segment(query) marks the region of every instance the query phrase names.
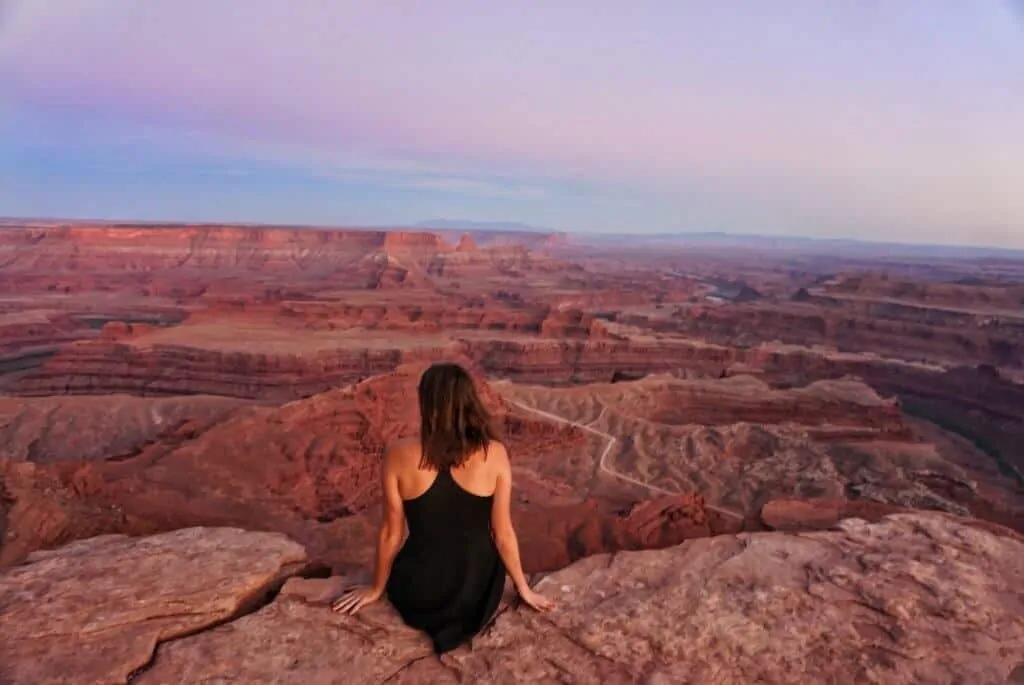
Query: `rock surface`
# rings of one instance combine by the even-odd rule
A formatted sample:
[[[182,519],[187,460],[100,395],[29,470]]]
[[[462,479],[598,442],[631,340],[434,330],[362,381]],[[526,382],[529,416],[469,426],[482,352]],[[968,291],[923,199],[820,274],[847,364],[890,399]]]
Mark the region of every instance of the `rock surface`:
[[[52,551],[34,553],[27,564],[0,572],[0,683],[42,685],[64,683],[71,685],[125,683],[131,673],[149,664],[158,643],[202,630],[251,610],[288,577],[307,566],[307,554],[301,546],[279,534],[250,533],[239,530],[197,528],[141,538],[112,535],[89,538]]]
[[[454,682],[452,676],[435,657],[429,640],[423,635],[405,626],[395,611],[383,603],[370,606],[355,617],[339,616],[328,610],[329,600],[341,592],[340,584],[331,583],[330,594],[323,597],[316,587],[328,585],[327,581],[312,581],[307,588],[297,591],[286,588],[276,600],[256,613],[194,636],[163,645],[151,667],[132,683],[139,685],[161,685],[169,683],[274,683],[294,685],[363,684],[408,681],[408,669],[419,663],[420,683]]]
[[[803,255],[677,245],[552,243],[549,235],[486,232],[322,231],[246,226],[75,225],[0,221],[0,392],[22,396],[0,399],[0,566],[21,563],[32,551],[106,533],[144,535],[199,525],[274,530],[302,544],[311,558],[344,574],[364,572],[372,562],[379,454],[388,441],[415,431],[414,370],[433,360],[458,360],[495,384],[489,399],[503,416],[516,472],[514,515],[530,571],[552,571],[594,553],[673,546],[683,540],[772,528],[776,539],[811,530],[826,531],[851,515],[884,525],[890,512],[933,508],[987,520],[968,524],[1014,540],[998,523],[1024,532],[1024,366],[1023,261],[958,259],[938,265],[901,262],[890,254]],[[454,662],[391,660],[394,683],[455,677]],[[294,592],[266,609],[283,622],[306,610]],[[276,644],[261,613],[237,621],[261,644]],[[269,651],[252,656],[252,676],[276,657]]]
[[[0,397],[0,459],[46,464],[59,461],[125,459],[158,442],[165,442],[171,446],[208,429],[245,402],[221,397],[185,397],[146,399],[122,395],[98,397],[68,397],[24,398]]]
[[[994,492],[975,482],[976,476],[915,435],[899,407],[856,380],[819,381],[803,388],[776,389],[751,376],[689,380],[652,376],[643,380],[565,389],[480,382],[488,403],[501,418],[516,470],[515,520],[524,533],[523,561],[531,571],[552,571],[589,554],[668,546],[690,538],[753,529],[765,503],[777,499],[833,498],[889,505],[888,509],[933,508],[976,516],[1024,531],[1024,508],[1014,504],[1014,491]],[[200,396],[152,399],[121,396],[26,398],[0,398],[0,420],[10,438],[0,452],[0,565],[15,563],[31,551],[102,533],[146,534],[201,524],[281,531],[302,543],[316,559],[344,573],[371,562],[378,495],[377,472],[381,450],[392,440],[415,434],[418,414],[414,386],[425,364],[419,362],[350,386],[277,406]],[[816,528],[814,512],[790,518],[788,530]],[[483,374],[472,359],[456,357],[479,377]]]
[[[31,551],[102,533],[144,534],[196,525],[222,525],[284,532],[305,545],[315,559],[344,572],[372,564],[380,453],[389,442],[415,433],[418,416],[414,387],[423,366],[409,366],[355,385],[276,407],[242,405],[196,435],[191,432],[198,419],[154,437],[130,454],[106,461],[81,460],[91,455],[71,441],[63,453],[79,459],[49,463],[0,462],[0,490],[9,498],[0,504],[0,528],[5,530],[0,550],[0,565],[16,563]],[[484,382],[480,391],[499,419],[517,470],[515,520],[523,535],[523,562],[530,571],[552,571],[590,553],[668,546],[689,538],[722,532],[708,521],[701,497],[686,493],[623,506],[590,499],[565,483],[566,450],[584,451],[587,446],[582,431],[515,410]],[[53,425],[78,425],[94,450],[102,451],[124,433],[136,440],[131,418],[146,417],[163,405],[190,406],[187,400],[104,397],[7,400],[30,408],[53,405]],[[45,438],[69,433],[43,430],[50,423],[20,421],[21,431]],[[34,452],[45,462],[63,451],[40,439]],[[97,408],[95,414],[75,415],[63,408],[77,403]],[[99,430],[118,417],[127,419],[109,435]],[[588,479],[594,470],[592,456],[579,469]],[[138,442],[154,431],[148,422],[138,429]],[[27,408],[14,414],[31,415]]]
[[[939,447],[947,438],[936,432],[923,436],[895,400],[882,398],[864,382],[851,378],[815,382],[800,388],[778,389],[749,374],[716,379],[685,379],[653,375],[640,380],[562,388],[503,383],[498,386],[511,403],[550,421],[577,424],[602,441],[601,470],[605,476],[592,492],[605,495],[605,484],[633,485],[637,492],[699,493],[709,505],[734,512],[743,518],[756,518],[763,505],[774,499],[859,498],[902,509],[935,509],[983,518],[1024,530],[1017,489],[1005,480],[1001,495],[985,487],[991,478],[971,465],[989,460],[982,454],[969,461],[955,456],[968,447]]]
[[[769,530],[792,531],[826,530],[835,526],[839,521],[850,518],[855,518],[876,522],[893,513],[904,513],[908,510],[888,504],[866,500],[820,499],[808,500],[772,500],[761,509],[760,520]],[[989,532],[997,536],[1014,538],[1024,543],[1024,536],[1015,529],[986,520],[964,518],[964,524]]]
[[[1024,665],[1024,542],[1014,535],[998,536],[946,513],[888,515],[875,523],[847,518],[833,530],[793,534],[778,532],[718,536],[661,550],[593,556],[543,578],[536,586],[559,601],[558,611],[544,616],[506,602],[494,623],[471,643],[437,660],[424,637],[403,625],[386,601],[371,606],[355,617],[334,616],[326,606],[346,585],[345,579],[291,579],[270,604],[249,603],[253,612],[223,623],[305,557],[295,546],[276,536],[206,528],[139,540],[97,538],[37,556],[33,562],[0,575],[0,634],[6,683],[125,683],[126,674],[141,667],[133,683],[371,684],[482,683],[754,683],[1002,684]],[[155,642],[161,642],[151,663],[146,665]],[[81,642],[71,633],[91,631]],[[105,650],[80,649],[87,642]]]
[[[837,531],[796,534],[762,533],[690,541],[673,549],[591,557],[545,579],[539,586],[558,599],[563,609],[546,617],[522,611],[504,613],[490,632],[453,658],[453,666],[468,682],[566,682],[731,683],[1001,683],[1024,659],[1024,543],[1015,538],[997,537],[942,514],[898,514],[873,525],[855,518],[842,522]]]
[[[222,525],[283,532],[304,544],[314,558],[344,572],[372,564],[380,455],[386,443],[415,433],[418,414],[414,386],[423,368],[420,364],[276,408],[242,403],[201,431],[197,417],[158,433],[151,419],[159,408],[206,406],[207,398],[152,399],[107,397],[8,400],[14,416],[49,417],[47,421],[13,420],[40,463],[65,455],[72,458],[49,464],[0,460],[0,529],[4,530],[0,553],[0,565],[15,563],[32,551],[103,533],[145,534],[198,525]],[[586,482],[593,475],[594,463],[583,432],[571,425],[554,423],[512,407],[486,383],[480,384],[484,398],[496,413],[517,469],[515,521],[523,533],[523,560],[529,571],[552,571],[588,554],[671,545],[689,538],[723,531],[708,519],[701,497],[690,494],[667,495],[648,502],[612,503],[586,498]],[[565,476],[569,459],[579,460],[579,479]],[[133,448],[127,455],[113,447],[123,435]],[[116,459],[93,461],[92,454],[107,449]],[[57,439],[78,434],[91,436],[87,443]],[[76,404],[91,408],[80,416],[66,409]]]
[[[711,380],[752,373],[764,379],[771,402],[732,403],[740,387],[695,388],[691,399],[673,391],[676,409],[654,394],[636,407],[646,420],[709,426],[740,421],[777,424],[790,414],[813,423],[808,436],[835,440],[898,435],[910,415],[964,438],[986,453],[971,457],[973,471],[998,465],[998,472],[968,478],[991,488],[977,497],[932,496],[914,483],[879,497],[874,483],[856,495],[924,508],[935,506],[1009,523],[1024,522],[1024,466],[1017,446],[1024,437],[1024,384],[1014,383],[1024,361],[1024,315],[1020,312],[1022,262],[957,264],[958,275],[891,262],[841,266],[845,256],[818,257],[797,269],[766,255],[752,263],[741,253],[699,256],[688,249],[612,250],[613,254],[541,249],[546,236],[506,235],[515,242],[484,240],[477,232],[457,246],[461,233],[341,230],[323,231],[247,226],[138,226],[13,222],[0,234],[0,291],[0,391],[23,396],[125,393],[152,396],[207,394],[277,403],[308,397],[411,363],[460,358],[472,360],[488,377],[550,386],[605,382],[659,373]],[[845,395],[823,396],[814,382],[856,376],[885,398],[881,404]],[[736,434],[709,429],[696,444],[737,440],[743,450],[776,438],[756,430]],[[804,495],[849,495],[813,483]],[[722,494],[687,486],[717,505]],[[15,451],[27,452],[31,439],[19,432]],[[745,287],[764,295],[743,303]]]

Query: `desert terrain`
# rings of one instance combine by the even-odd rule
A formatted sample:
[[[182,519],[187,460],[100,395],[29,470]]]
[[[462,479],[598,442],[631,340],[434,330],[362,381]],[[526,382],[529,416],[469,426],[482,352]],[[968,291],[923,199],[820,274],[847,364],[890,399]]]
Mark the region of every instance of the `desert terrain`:
[[[134,608],[90,638],[112,657],[88,663],[86,682],[177,682],[199,652],[237,654],[244,633],[255,660],[277,621],[348,635],[341,653],[365,670],[349,682],[427,682],[543,680],[614,648],[615,635],[587,632],[583,612],[671,611],[692,616],[678,634],[705,641],[700,616],[717,611],[711,599],[674,591],[690,572],[721,594],[753,603],[758,583],[797,588],[798,562],[820,570],[815,582],[855,594],[887,615],[843,608],[842,599],[824,595],[828,610],[818,615],[805,600],[770,607],[772,626],[788,615],[805,615],[815,641],[853,624],[872,665],[848,646],[831,645],[803,667],[831,670],[827,652],[874,683],[890,668],[912,683],[899,649],[902,616],[878,590],[887,578],[916,586],[929,633],[915,649],[915,675],[930,682],[996,682],[997,658],[984,640],[962,644],[964,665],[984,656],[991,670],[925,665],[928,654],[942,653],[950,610],[912,559],[973,557],[947,573],[979,604],[1019,582],[1024,540],[1024,256],[899,255],[886,250],[737,245],[667,239],[622,241],[526,232],[6,221],[0,228],[0,570],[0,602],[15,619],[32,611],[18,591],[30,581],[71,584],[56,567],[70,556],[101,575],[111,564],[138,563],[140,539],[163,550],[195,612],[127,640],[124,626],[151,620]],[[364,578],[373,559],[380,457],[389,441],[415,433],[417,375],[440,359],[458,361],[473,372],[504,433],[516,473],[515,516],[527,571],[579,605],[550,624],[508,611],[481,645],[431,669],[420,644],[377,607],[358,629],[393,641],[390,662],[360,661],[360,638],[315,605],[338,577]],[[676,682],[683,665],[664,666],[667,628],[651,618],[625,637],[652,650],[643,663],[619,659],[587,666],[587,682]],[[77,658],[69,651],[40,666],[37,657],[56,647],[32,637],[31,620],[19,619],[20,638],[0,648],[0,682],[51,682]],[[1009,660],[1024,635],[1021,614],[1007,603],[997,617],[1017,646],[998,657]],[[772,677],[738,653],[729,658],[737,682]],[[658,588],[654,594],[601,603],[628,579]],[[558,645],[548,667],[533,663],[528,651],[545,639]],[[229,607],[187,585],[200,576],[221,587]],[[85,598],[60,611],[88,624]],[[223,676],[214,664],[187,682]],[[735,577],[720,563],[746,558]],[[204,553],[211,562],[200,571],[187,561]],[[176,604],[162,595],[156,613]],[[306,672],[293,682],[321,682]]]

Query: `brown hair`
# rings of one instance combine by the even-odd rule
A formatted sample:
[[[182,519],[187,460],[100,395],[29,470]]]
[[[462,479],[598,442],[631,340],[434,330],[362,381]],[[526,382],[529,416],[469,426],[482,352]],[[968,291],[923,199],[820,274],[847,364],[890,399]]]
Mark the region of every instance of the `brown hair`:
[[[478,450],[486,450],[490,442],[498,439],[489,413],[479,396],[472,378],[460,365],[452,363],[439,363],[431,366],[423,374],[419,382],[418,391],[421,420],[420,436],[422,448],[421,467],[439,471],[457,467],[463,463],[465,459]]]

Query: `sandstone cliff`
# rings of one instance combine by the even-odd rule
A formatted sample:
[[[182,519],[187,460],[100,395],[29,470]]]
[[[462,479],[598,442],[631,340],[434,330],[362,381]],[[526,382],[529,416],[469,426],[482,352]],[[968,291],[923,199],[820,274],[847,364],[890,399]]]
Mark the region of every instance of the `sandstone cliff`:
[[[832,530],[800,534],[760,533],[691,541],[665,550],[590,557],[542,579],[535,585],[559,601],[559,609],[544,616],[506,601],[493,625],[472,642],[438,661],[424,637],[403,625],[386,602],[374,604],[355,617],[336,616],[325,607],[344,585],[344,579],[302,579],[308,563],[303,549],[282,536],[229,529],[191,529],[146,538],[98,537],[34,556],[28,563],[0,574],[0,681],[14,685],[211,682],[322,684],[559,682],[564,683],[783,683],[796,685],[835,682],[1004,685],[1024,671],[1024,541],[1008,532],[978,530],[967,521],[939,514],[899,514],[871,523],[849,518]]]
[[[415,387],[421,364],[278,407],[207,397],[148,399],[115,396],[2,400],[7,412],[5,434],[12,438],[0,466],[6,533],[0,541],[0,565],[17,563],[31,551],[106,532],[141,534],[198,525],[229,525],[282,531],[304,543],[317,560],[343,570],[370,563],[377,510],[379,457],[386,443],[414,433],[417,425]],[[517,470],[515,518],[524,532],[523,561],[530,570],[555,569],[587,554],[667,545],[729,529],[705,511],[702,498],[692,493],[672,493],[627,505],[587,497],[587,481],[594,468],[584,433],[573,426],[542,421],[512,406],[486,384],[480,384],[485,399],[496,413]]]
[[[752,528],[761,508],[772,499],[861,499],[905,508],[936,509],[976,516],[1024,530],[1020,496],[999,474],[976,469],[988,456],[965,462],[919,435],[896,404],[855,379],[817,382],[801,389],[774,389],[754,377],[688,380],[665,377],[569,389],[486,382],[480,385],[502,424],[516,466],[516,519],[530,533],[522,555],[532,570],[551,570],[591,553],[664,546],[692,538]],[[195,525],[258,527],[287,533],[306,545],[316,559],[341,570],[365,564],[371,552],[377,495],[376,471],[383,446],[416,430],[415,384],[422,362],[354,384],[276,406],[203,396],[146,399],[121,395],[0,399],[0,477],[7,531],[0,543],[0,564],[15,563],[34,550],[101,533],[143,534]],[[445,357],[460,360],[482,378],[483,368],[465,357]]]
[[[321,230],[289,227],[153,225],[77,225],[34,228],[7,228],[0,233],[0,271],[11,277],[0,281],[0,293],[26,293],[110,291],[189,298],[216,293],[263,299],[282,289],[300,295],[337,288],[372,289],[432,287],[434,276],[444,277],[444,269],[430,269],[431,264],[442,264],[452,256],[456,274],[474,277],[522,276],[530,272],[547,273],[574,268],[568,264],[534,252],[520,244],[458,249],[435,232],[419,231],[354,229]]]

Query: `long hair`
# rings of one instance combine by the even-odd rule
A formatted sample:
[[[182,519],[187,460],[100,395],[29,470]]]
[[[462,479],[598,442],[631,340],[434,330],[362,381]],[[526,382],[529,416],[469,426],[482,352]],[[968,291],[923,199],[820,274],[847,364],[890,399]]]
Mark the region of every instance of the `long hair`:
[[[470,455],[479,450],[486,450],[490,443],[498,439],[489,413],[481,400],[471,377],[460,365],[452,363],[439,363],[431,366],[423,373],[418,386],[418,392],[421,421],[420,437],[422,448],[421,469],[444,470],[460,466]]]

